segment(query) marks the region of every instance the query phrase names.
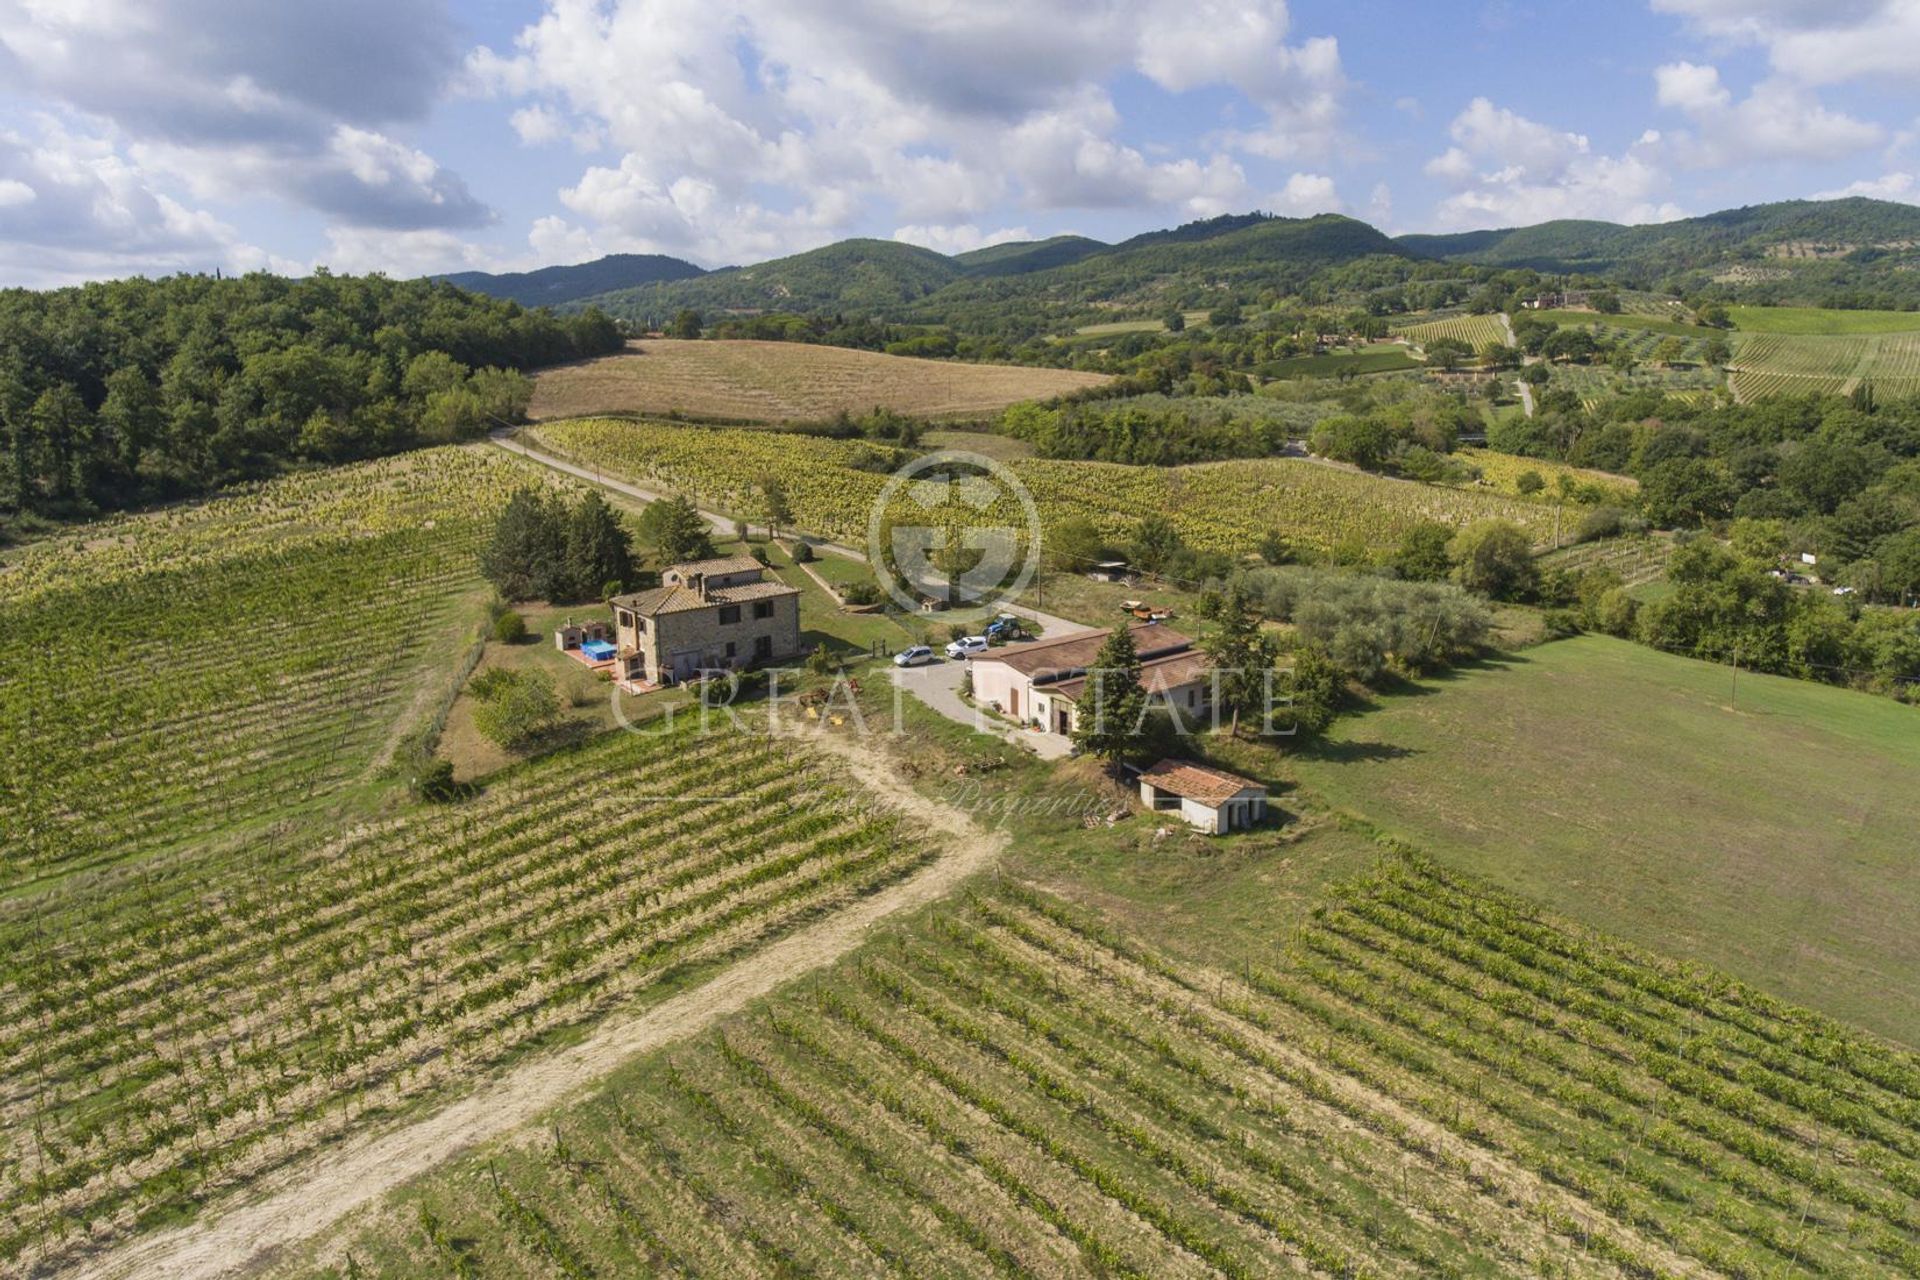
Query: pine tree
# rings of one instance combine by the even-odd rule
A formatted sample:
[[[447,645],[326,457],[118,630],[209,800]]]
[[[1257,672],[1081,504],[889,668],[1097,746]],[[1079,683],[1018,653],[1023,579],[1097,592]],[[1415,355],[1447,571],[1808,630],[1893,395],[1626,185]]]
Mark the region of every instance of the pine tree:
[[[570,514],[566,526],[565,572],[567,593],[571,598],[586,600],[599,598],[609,585],[622,590],[635,578],[631,541],[617,514],[598,492],[588,492]]]
[[[492,540],[481,554],[481,572],[504,600],[545,599],[565,589],[566,532],[563,511],[537,489],[521,488],[512,495],[497,522]]]
[[[1117,627],[1104,642],[1087,677],[1086,687],[1077,702],[1072,739],[1076,748],[1115,764],[1141,749],[1148,700],[1141,684],[1141,664],[1130,626]]]
[[[1236,583],[1221,604],[1218,630],[1200,644],[1213,667],[1221,704],[1233,713],[1233,734],[1237,736],[1241,711],[1258,706],[1268,692],[1270,676],[1278,651],[1275,639],[1261,628],[1262,617],[1248,593]]]

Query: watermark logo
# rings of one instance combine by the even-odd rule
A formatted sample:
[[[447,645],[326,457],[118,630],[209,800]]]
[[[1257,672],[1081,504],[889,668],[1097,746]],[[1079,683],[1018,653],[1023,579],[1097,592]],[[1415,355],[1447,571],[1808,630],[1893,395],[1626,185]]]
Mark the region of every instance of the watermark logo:
[[[1008,467],[984,455],[962,450],[941,450],[915,458],[891,475],[871,508],[868,530],[868,558],[881,585],[901,608],[918,610],[929,603],[945,607],[956,624],[987,618],[1022,594],[1038,568],[1043,528],[1031,493]]]

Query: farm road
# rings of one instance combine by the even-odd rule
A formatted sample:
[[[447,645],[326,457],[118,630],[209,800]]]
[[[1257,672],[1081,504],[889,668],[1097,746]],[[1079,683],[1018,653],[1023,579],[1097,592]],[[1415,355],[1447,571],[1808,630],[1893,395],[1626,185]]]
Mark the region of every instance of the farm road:
[[[318,1235],[347,1215],[372,1204],[401,1184],[482,1143],[529,1127],[541,1114],[592,1087],[637,1055],[698,1034],[715,1022],[794,979],[837,961],[860,945],[881,920],[943,899],[968,877],[989,867],[1006,842],[1005,834],[983,831],[961,810],[919,794],[895,774],[886,753],[867,742],[822,731],[813,741],[840,761],[877,800],[932,829],[948,846],[936,860],[907,879],[752,954],[701,985],[636,1015],[613,1014],[576,1045],[525,1062],[414,1124],[338,1147],[271,1178],[251,1199],[186,1226],[138,1239],[71,1269],[68,1275],[106,1280],[202,1280],[251,1273],[272,1260],[277,1253]]]

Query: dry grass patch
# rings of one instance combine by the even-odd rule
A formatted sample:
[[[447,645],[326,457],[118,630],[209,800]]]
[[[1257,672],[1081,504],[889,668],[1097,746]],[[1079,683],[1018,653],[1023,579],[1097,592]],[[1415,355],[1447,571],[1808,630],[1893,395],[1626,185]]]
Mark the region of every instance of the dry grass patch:
[[[787,422],[829,418],[841,411],[862,412],[881,407],[922,416],[960,418],[988,414],[1021,400],[1052,396],[1107,380],[1101,375],[1049,369],[960,363],[901,357],[827,346],[757,341],[679,341],[662,339],[632,342],[625,353],[555,369],[539,377],[530,414],[540,420],[604,413],[681,413],[697,417],[750,421]]]

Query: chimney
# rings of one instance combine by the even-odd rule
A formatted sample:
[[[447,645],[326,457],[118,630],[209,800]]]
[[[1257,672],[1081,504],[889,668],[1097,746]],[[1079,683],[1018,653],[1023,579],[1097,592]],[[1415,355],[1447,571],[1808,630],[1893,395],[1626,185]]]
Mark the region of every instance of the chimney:
[[[703,602],[708,599],[708,592],[706,578],[706,574],[702,572],[689,575],[689,584]]]

